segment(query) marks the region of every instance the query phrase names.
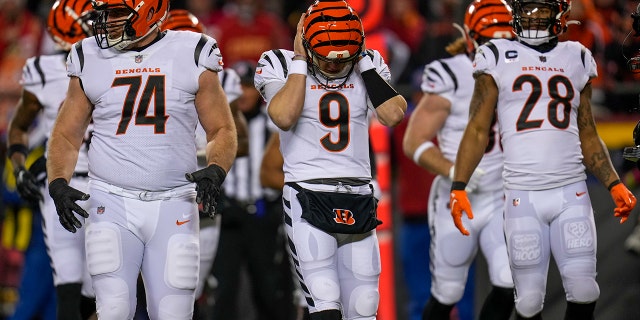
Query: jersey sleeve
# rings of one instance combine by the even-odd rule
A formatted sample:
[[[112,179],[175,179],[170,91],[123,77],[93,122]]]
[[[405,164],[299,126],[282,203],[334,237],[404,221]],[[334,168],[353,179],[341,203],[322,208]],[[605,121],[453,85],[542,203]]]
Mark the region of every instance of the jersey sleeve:
[[[265,100],[269,101],[277,91],[271,90],[267,90],[266,87],[283,86],[286,81],[288,65],[290,65],[285,61],[292,61],[287,51],[283,50],[271,50],[263,53],[262,54],[257,64],[256,71],[254,77],[254,84],[257,89]]]
[[[221,83],[224,91],[227,97],[228,102],[230,103],[239,98],[243,93],[242,89],[241,82],[239,75],[231,68],[228,68],[219,73]]]
[[[31,87],[35,86],[39,84],[42,85],[43,81],[41,74],[37,71],[38,67],[36,64],[37,60],[36,57],[30,57],[26,62],[22,70],[22,74],[20,82],[21,86],[26,90],[32,92]]]
[[[476,52],[473,64],[473,75],[486,74],[492,75],[496,79],[495,68],[497,64],[498,55],[498,51],[495,45],[490,41],[489,41],[479,47]]]
[[[437,60],[426,65],[422,75],[421,90],[426,93],[438,94],[450,100],[452,100],[446,95],[453,94],[455,89],[455,84],[449,72],[446,71],[444,62]]]
[[[203,34],[197,47],[195,55],[196,55],[198,63],[198,67],[203,67],[212,71],[217,72],[221,72],[224,65],[222,55],[219,47],[215,39]],[[204,44],[201,46],[202,42]]]
[[[587,48],[580,44],[581,54],[580,52],[581,58],[581,59],[585,68],[585,72],[588,78],[587,81],[590,79],[595,78],[598,76],[597,69],[597,65],[591,51]]]
[[[72,46],[66,61],[67,76],[73,77],[71,76],[79,77],[82,75],[82,65],[84,62],[84,57],[83,53],[82,44],[84,40],[78,42]]]

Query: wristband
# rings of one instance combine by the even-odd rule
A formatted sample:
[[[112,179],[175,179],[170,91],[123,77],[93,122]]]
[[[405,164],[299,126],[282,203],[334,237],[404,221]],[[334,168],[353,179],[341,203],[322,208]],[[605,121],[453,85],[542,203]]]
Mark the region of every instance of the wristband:
[[[301,74],[307,76],[307,62],[302,60],[293,60],[289,67],[289,74]]]
[[[454,181],[452,184],[451,188],[452,192],[454,190],[465,190],[467,183],[460,181]]]
[[[607,188],[610,192],[612,188],[617,185],[621,183],[622,182],[618,179],[614,181],[613,181]]]
[[[418,147],[415,151],[413,155],[413,162],[419,165],[419,161],[421,154],[425,152],[427,150],[433,147],[435,147],[435,145],[433,142],[429,141],[425,141],[420,145]]]
[[[23,154],[26,158],[30,150],[23,144],[13,144],[9,146],[8,151],[7,157],[10,158],[11,158],[14,153],[18,152],[22,154]]]
[[[371,59],[372,58],[368,58],[367,59],[368,55],[365,55],[358,63],[358,67],[361,73],[375,68],[375,67]]]

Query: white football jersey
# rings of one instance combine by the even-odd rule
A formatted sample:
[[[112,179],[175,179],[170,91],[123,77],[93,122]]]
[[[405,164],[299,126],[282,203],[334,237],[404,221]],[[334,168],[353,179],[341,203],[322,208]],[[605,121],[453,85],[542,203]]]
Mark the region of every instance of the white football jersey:
[[[358,67],[356,66],[342,87],[331,90],[324,89],[311,74],[307,75],[305,100],[302,112],[295,126],[287,131],[280,131],[280,147],[284,160],[283,168],[286,182],[304,181],[309,179],[351,177],[371,180],[371,172],[369,154],[369,116],[374,110],[371,104]],[[272,50],[263,53],[258,63],[254,79],[255,85],[268,103],[272,97],[265,86],[272,84],[283,86],[286,81],[294,53],[287,50]],[[388,82],[390,78],[389,69],[378,52],[370,49],[369,54],[377,71]],[[335,86],[341,85],[344,79],[328,83]]]
[[[184,173],[196,171],[196,156],[195,133],[198,117],[195,107],[195,95],[198,90],[198,78],[207,68],[216,72],[222,71],[222,58],[216,42],[213,38],[193,32],[168,30],[162,38],[140,51],[119,51],[115,49],[100,49],[93,38],[84,39],[73,47],[67,61],[68,74],[80,78],[86,95],[94,107],[93,113],[94,131],[89,152],[90,174],[92,178],[125,188],[153,191],[162,191],[188,184]]]
[[[586,179],[577,122],[577,114],[580,101],[580,93],[591,79],[597,76],[596,64],[590,51],[579,43],[570,41],[560,42],[549,52],[541,53],[516,41],[499,39],[490,41],[479,48],[474,63],[474,72],[490,74],[494,79],[500,92],[497,105],[497,111],[504,154],[504,171],[505,187],[510,189],[531,190],[541,190],[559,187]]]
[[[62,52],[57,54],[45,55],[29,58],[26,62],[22,72],[21,84],[24,90],[33,94],[38,100],[42,106],[42,115],[37,126],[42,126],[43,132],[48,140],[60,107],[65,99],[69,81],[65,65],[67,54]],[[88,161],[87,157],[88,147],[88,142],[83,143],[79,151],[78,160],[74,172],[88,172]]]
[[[434,61],[425,66],[421,87],[422,91],[438,95],[448,100],[451,104],[450,113],[445,122],[438,132],[437,136],[439,148],[446,159],[455,162],[456,157],[461,140],[469,118],[469,107],[474,88],[473,69],[472,62],[466,54],[459,54],[452,57]],[[488,144],[483,157],[478,166],[487,173],[480,180],[478,191],[482,191],[502,189],[503,157],[496,123],[491,128]]]

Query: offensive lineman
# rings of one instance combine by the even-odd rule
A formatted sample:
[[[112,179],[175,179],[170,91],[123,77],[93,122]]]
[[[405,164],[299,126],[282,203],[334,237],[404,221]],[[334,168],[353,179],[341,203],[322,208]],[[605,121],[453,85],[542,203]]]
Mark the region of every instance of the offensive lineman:
[[[368,138],[368,118],[374,111],[382,125],[395,126],[403,119],[407,102],[386,82],[390,77],[388,68],[377,51],[365,50],[362,22],[345,1],[315,1],[298,22],[293,52],[286,50],[274,50],[263,53],[256,68],[255,85],[268,103],[268,115],[279,129],[281,142],[280,147],[284,160],[285,185],[283,192],[285,227],[290,245],[290,252],[313,320],[366,319],[375,319],[379,300],[378,283],[380,272],[380,257],[375,228],[379,223],[375,216],[376,203],[371,185],[371,174]]]
[[[564,320],[593,319],[595,305],[600,293],[596,278],[596,232],[592,208],[587,189],[585,167],[597,177],[610,191],[615,204],[614,215],[624,222],[636,203],[636,199],[620,180],[611,163],[608,151],[597,133],[591,110],[591,79],[597,76],[596,65],[590,51],[579,43],[570,41],[559,42],[557,36],[567,29],[570,4],[568,0],[546,1],[514,0],[513,5],[513,27],[519,41],[491,40],[479,48],[474,61],[475,88],[470,105],[470,118],[462,139],[456,161],[450,200],[453,220],[460,232],[469,235],[463,224],[463,211],[470,220],[474,217],[465,187],[484,152],[493,118],[497,114],[505,160],[503,176],[505,185],[504,228],[511,269],[515,285],[515,302],[517,319],[540,319],[546,290],[548,263],[552,253],[560,272],[568,301]]]
[[[38,115],[42,114],[40,125],[44,126],[44,131],[48,137],[66,93],[69,81],[65,67],[65,60],[69,51],[74,43],[92,35],[91,21],[96,17],[90,1],[57,0],[53,5],[47,18],[47,29],[56,45],[62,50],[55,54],[29,58],[24,66],[22,80],[23,90],[22,97],[9,124],[8,135],[8,157],[12,162],[15,172],[18,190],[23,200],[39,202],[44,221],[43,226],[47,249],[53,271],[54,284],[56,288],[56,307],[57,319],[63,320],[84,319],[96,309],[93,300],[94,295],[85,261],[84,229],[76,233],[68,233],[57,220],[53,198],[44,195],[35,177],[25,168],[25,164],[30,126],[37,120]],[[87,155],[91,130],[87,130],[84,143],[80,145],[78,160],[71,176],[70,185],[79,190],[88,191],[88,164]],[[82,204],[83,209],[88,209],[87,204]]]
[[[54,200],[62,225],[72,233],[81,226],[75,214],[88,218],[85,237],[87,261],[96,295],[98,318],[110,320],[133,319],[136,301],[136,280],[140,271],[144,280],[148,313],[151,319],[192,319],[194,292],[198,281],[199,253],[198,231],[199,221],[197,203],[202,203],[204,212],[215,214],[216,199],[225,176],[236,154],[236,132],[229,107],[217,74],[222,68],[222,58],[215,40],[205,35],[190,32],[160,31],[160,26],[168,11],[168,2],[159,0],[141,2],[108,0],[94,3],[99,15],[94,25],[94,38],[86,39],[74,45],[67,60],[68,74],[71,78],[67,96],[52,131],[47,169],[49,177],[49,192]],[[84,131],[91,118],[94,124],[94,132],[89,153],[89,190],[92,197],[67,185]],[[199,120],[207,135],[207,167],[196,172],[195,128]],[[85,211],[74,202],[88,199],[90,209]]]
[[[479,319],[488,320],[509,319],[513,310],[513,285],[502,228],[502,212],[504,201],[502,178],[503,157],[495,124],[491,126],[489,141],[480,164],[475,170],[466,189],[476,210],[476,219],[470,223],[472,237],[462,236],[451,222],[449,206],[449,196],[454,169],[453,165],[461,138],[469,116],[469,108],[473,87],[466,84],[472,83],[472,58],[477,47],[492,38],[514,38],[510,23],[511,17],[511,8],[500,0],[473,0],[465,12],[464,25],[464,36],[447,47],[452,57],[432,62],[425,67],[422,85],[423,95],[410,119],[403,141],[404,153],[423,168],[439,174],[433,182],[429,200],[429,222],[431,233],[430,253],[431,257],[430,269],[432,277],[431,295],[423,311],[423,319],[439,319],[448,320],[455,304],[462,298],[470,267],[480,247],[486,258],[492,289],[484,302]],[[439,143],[437,147],[431,142],[437,133]]]

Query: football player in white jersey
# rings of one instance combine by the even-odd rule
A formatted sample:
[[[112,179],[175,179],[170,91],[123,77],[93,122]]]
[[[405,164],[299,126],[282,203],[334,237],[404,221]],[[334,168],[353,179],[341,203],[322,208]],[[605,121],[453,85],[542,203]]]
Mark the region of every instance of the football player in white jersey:
[[[403,141],[403,147],[405,154],[423,168],[438,174],[433,182],[428,204],[431,235],[430,251],[432,259],[430,269],[432,278],[431,295],[423,311],[423,319],[449,319],[452,308],[463,296],[469,269],[480,247],[486,258],[492,290],[485,300],[479,319],[493,320],[508,319],[513,311],[513,285],[502,228],[503,191],[502,180],[502,166],[503,158],[495,123],[490,129],[489,143],[485,149],[483,158],[466,187],[476,212],[476,219],[470,223],[471,237],[462,236],[451,222],[449,206],[449,196],[454,170],[453,165],[461,138],[468,119],[470,101],[473,89],[472,64],[473,55],[477,47],[491,38],[513,38],[510,7],[500,0],[473,0],[465,12],[463,36],[446,48],[452,57],[434,61],[425,66],[421,88],[424,93],[410,119]],[[432,140],[437,136],[439,145],[435,146]]]
[[[268,114],[279,130],[281,143],[280,147],[284,160],[285,185],[283,193],[285,227],[293,261],[313,319],[375,319],[379,300],[378,284],[380,271],[380,257],[375,227],[380,223],[375,216],[376,204],[372,188],[368,138],[369,116],[375,113],[382,124],[393,127],[402,120],[406,109],[406,100],[387,83],[390,77],[389,69],[377,51],[365,50],[363,25],[355,12],[345,1],[315,1],[303,15],[297,26],[293,51],[278,49],[264,52],[259,60],[254,82],[268,104]]]
[[[85,235],[87,262],[96,296],[99,319],[133,319],[136,302],[136,280],[140,271],[144,280],[148,313],[151,319],[191,319],[199,269],[198,212],[197,203],[202,203],[204,211],[213,216],[221,184],[236,154],[236,132],[229,107],[217,74],[222,68],[222,58],[215,40],[203,34],[168,30],[161,33],[160,26],[168,11],[168,2],[160,0],[142,2],[108,0],[93,3],[98,16],[94,26],[94,38],[84,39],[73,46],[67,60],[67,71],[70,78],[68,92],[52,131],[47,165],[49,192],[55,203],[61,224],[72,233],[81,225],[76,215],[87,218]],[[82,139],[82,133],[92,118],[94,129],[89,156],[89,194],[73,189],[68,183]],[[207,167],[197,172],[195,134],[198,120],[205,130],[207,138]],[[89,200],[89,210],[85,211],[76,204],[78,200]]]
[[[9,157],[13,164],[19,193],[27,201],[39,202],[44,221],[43,225],[45,240],[53,271],[54,283],[56,287],[57,319],[77,319],[86,318],[88,314],[81,314],[81,307],[95,310],[93,299],[93,292],[85,261],[84,232],[72,233],[67,232],[58,221],[53,199],[47,195],[43,197],[43,192],[35,177],[24,167],[30,126],[36,122],[38,115],[42,115],[39,119],[48,138],[61,105],[64,99],[69,80],[66,74],[65,60],[73,43],[91,35],[91,20],[96,17],[90,1],[78,1],[60,0],[55,2],[49,13],[47,21],[47,29],[61,51],[54,54],[29,58],[24,66],[22,80],[23,90],[22,97],[10,122],[8,133]],[[70,176],[70,185],[82,191],[88,191],[88,168],[87,153],[90,142],[86,138],[79,148],[77,163]],[[85,138],[91,136],[88,130]],[[89,207],[83,204],[84,210]]]
[[[596,232],[592,207],[587,189],[585,167],[607,186],[615,203],[614,216],[624,223],[636,203],[635,197],[621,182],[610,161],[609,152],[597,133],[590,105],[591,79],[597,76],[596,65],[590,51],[578,42],[567,41],[559,42],[557,36],[567,29],[570,0],[544,0],[530,1],[514,0],[513,5],[513,26],[518,42],[501,39],[489,40],[477,50],[474,62],[475,87],[470,105],[470,118],[462,138],[456,160],[450,197],[452,218],[460,233],[471,234],[465,227],[474,216],[465,187],[482,157],[488,143],[494,117],[497,116],[504,157],[503,177],[505,190],[504,231],[515,288],[515,306],[518,319],[540,319],[545,295],[549,260],[553,256],[560,273],[568,302],[564,320],[593,319],[595,304],[600,292],[596,279]]]

